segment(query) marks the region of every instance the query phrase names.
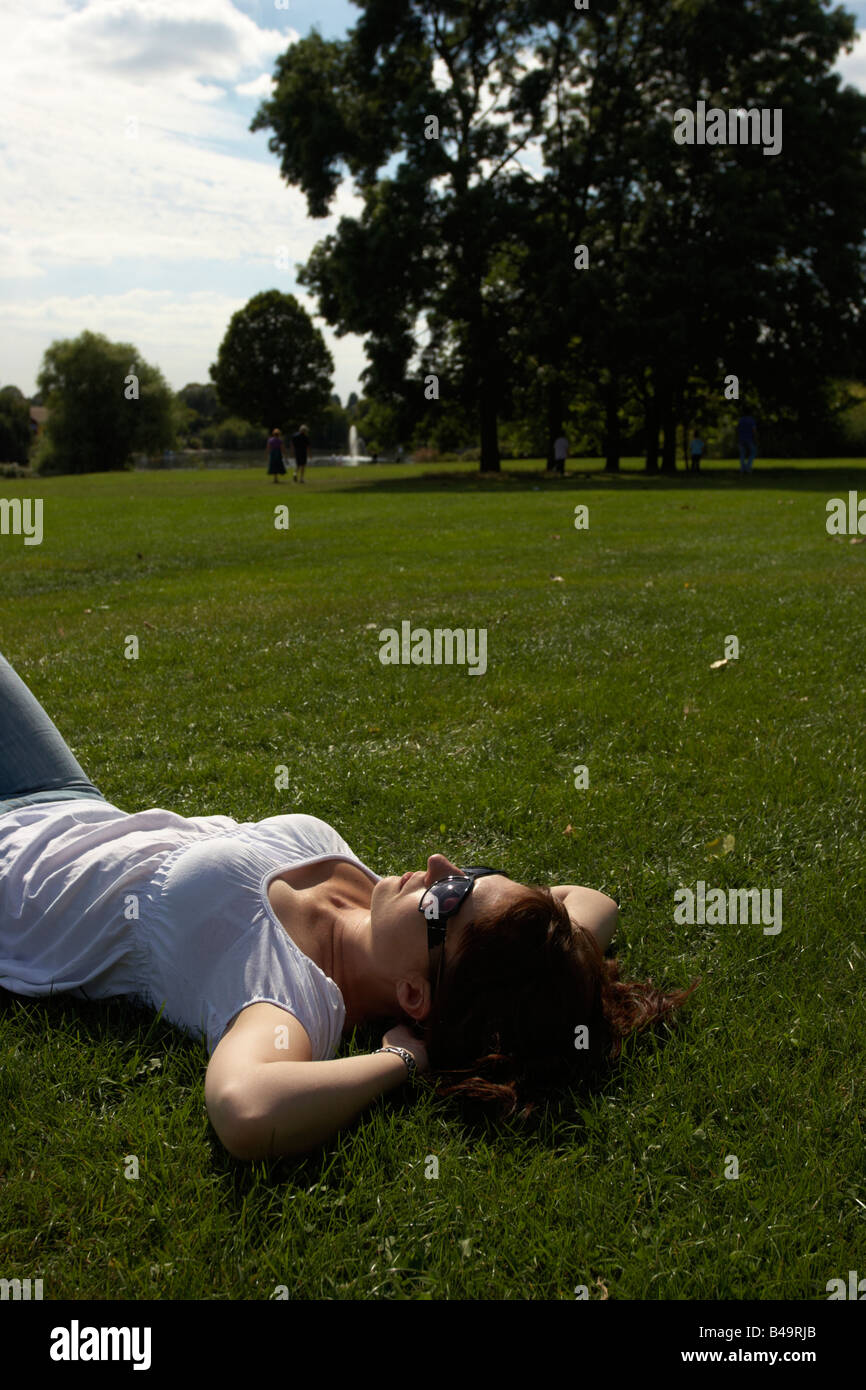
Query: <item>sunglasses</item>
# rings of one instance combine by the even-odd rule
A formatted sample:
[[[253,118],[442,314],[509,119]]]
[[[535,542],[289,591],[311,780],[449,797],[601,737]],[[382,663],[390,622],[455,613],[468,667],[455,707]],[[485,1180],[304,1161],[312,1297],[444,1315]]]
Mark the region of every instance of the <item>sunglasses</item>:
[[[428,950],[432,953],[433,948],[438,945],[440,953],[433,996],[438,992],[444,961],[444,948],[447,923],[460,909],[471,894],[477,879],[492,875],[508,876],[499,870],[482,866],[463,869],[462,875],[452,875],[437,881],[424,892],[419,902],[418,911],[424,914],[427,922]]]

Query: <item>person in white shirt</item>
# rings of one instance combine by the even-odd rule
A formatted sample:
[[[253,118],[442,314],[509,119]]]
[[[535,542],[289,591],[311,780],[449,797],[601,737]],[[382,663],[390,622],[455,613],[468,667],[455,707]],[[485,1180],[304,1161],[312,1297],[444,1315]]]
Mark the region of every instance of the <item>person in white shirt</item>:
[[[617,963],[603,959],[616,927],[617,905],[606,895],[584,886],[526,887],[496,868],[461,868],[439,853],[429,855],[426,868],[382,878],[357,857],[338,831],[314,816],[290,813],[244,823],[227,816],[182,817],[160,807],[128,813],[109,802],[88,778],[46,713],[5,659],[0,656],[0,987],[34,998],[62,992],[94,1000],[126,994],[208,1043],[205,1101],[214,1130],[230,1153],[245,1160],[309,1152],[356,1118],[376,1096],[428,1071],[438,1091],[502,1116],[527,1115],[549,1095],[602,1074],[629,1032],[668,1015],[692,990],[663,993],[650,984],[619,982]],[[343,1037],[362,1023],[382,1024],[383,1047],[367,1055],[336,1058]]]

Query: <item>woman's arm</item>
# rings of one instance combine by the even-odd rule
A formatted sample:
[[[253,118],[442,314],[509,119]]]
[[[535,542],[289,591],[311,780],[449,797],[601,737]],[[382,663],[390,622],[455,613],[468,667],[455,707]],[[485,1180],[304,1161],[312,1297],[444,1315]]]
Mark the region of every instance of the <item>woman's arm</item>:
[[[606,951],[615,933],[618,920],[618,906],[612,898],[591,888],[577,885],[558,885],[551,888],[553,896],[564,904],[573,922],[589,931],[596,939],[602,951]]]
[[[270,1002],[256,1002],[245,1007],[229,1024],[211,1056],[205,1079],[205,1098],[211,1123],[225,1148],[236,1158],[247,1160],[304,1153],[320,1145],[356,1118],[373,1100],[407,1080],[406,1062],[396,1053],[371,1054],[313,1062],[310,1037],[298,1018]],[[415,1056],[419,1073],[428,1068],[424,1045],[404,1028],[398,1027],[388,1031],[382,1043],[403,1046]]]
[[[235,1114],[231,1132],[220,1138],[234,1157],[249,1161],[280,1156],[296,1156],[315,1149],[342,1128],[351,1124],[372,1101],[407,1080],[407,1065],[397,1053],[381,1053],[315,1062],[270,1061],[256,1065],[243,1079],[242,1115]]]

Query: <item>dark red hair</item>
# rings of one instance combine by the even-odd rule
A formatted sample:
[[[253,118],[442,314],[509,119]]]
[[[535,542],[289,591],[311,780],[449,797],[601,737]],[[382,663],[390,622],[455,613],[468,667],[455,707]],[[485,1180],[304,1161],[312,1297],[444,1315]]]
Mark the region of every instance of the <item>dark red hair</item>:
[[[698,982],[685,989],[665,993],[650,982],[621,982],[617,961],[607,961],[594,935],[573,923],[566,909],[547,888],[530,887],[501,914],[481,914],[466,927],[441,982],[438,996],[422,1027],[432,1080],[438,1095],[457,1097],[469,1110],[499,1119],[528,1118],[541,1104],[567,1088],[595,1081],[620,1054],[625,1036],[665,1018],[689,996]]]

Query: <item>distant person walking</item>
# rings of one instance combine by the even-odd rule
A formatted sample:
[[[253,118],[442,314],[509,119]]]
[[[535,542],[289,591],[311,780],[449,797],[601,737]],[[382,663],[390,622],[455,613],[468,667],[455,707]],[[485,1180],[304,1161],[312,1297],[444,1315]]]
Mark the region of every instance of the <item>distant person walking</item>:
[[[738,438],[740,453],[740,467],[741,473],[751,473],[756,453],[756,421],[750,414],[746,413],[738,421]]]
[[[274,428],[267,442],[266,448],[268,459],[268,476],[273,475],[273,480],[276,485],[281,475],[285,475],[287,471],[284,460],[284,446],[279,428]]]
[[[705,446],[696,431],[692,437],[690,445],[691,465],[691,471],[699,472],[701,460]]]
[[[304,483],[304,473],[308,459],[309,431],[307,425],[302,425],[298,431],[292,436],[291,441],[293,447],[295,460],[294,482]]]
[[[554,441],[554,472],[560,476],[564,476],[565,464],[568,454],[568,441],[566,435],[562,434]]]

